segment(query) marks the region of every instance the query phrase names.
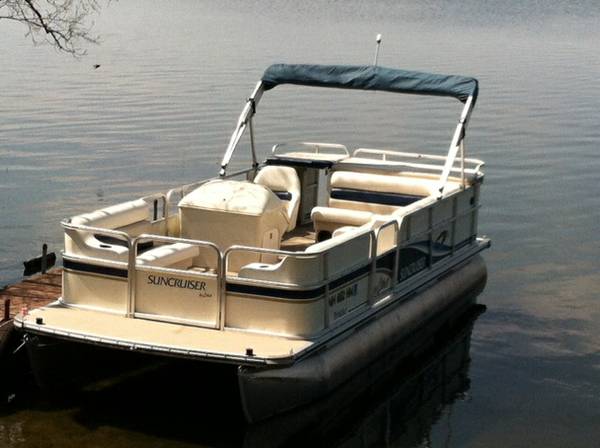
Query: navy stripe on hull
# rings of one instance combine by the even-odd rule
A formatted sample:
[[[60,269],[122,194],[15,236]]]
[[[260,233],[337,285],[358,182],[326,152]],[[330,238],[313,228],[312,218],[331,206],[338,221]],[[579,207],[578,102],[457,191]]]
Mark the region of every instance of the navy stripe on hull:
[[[127,269],[123,269],[80,262],[71,260],[63,257],[63,267],[66,269],[75,270],[83,272],[98,274],[117,277],[122,278],[128,278],[128,273]]]
[[[324,294],[326,287],[324,286],[312,289],[296,290],[285,290],[277,288],[249,285],[245,284],[227,283],[226,288],[227,292],[243,294],[258,295],[268,297],[292,299],[311,299],[316,298]],[[359,277],[368,273],[371,265],[366,265],[345,275],[329,283],[329,288],[332,290],[357,279]]]
[[[227,282],[226,291],[230,293],[245,294],[284,299],[313,299],[325,294],[326,285],[315,288],[299,290],[289,290],[277,288],[234,283]],[[401,249],[398,280],[402,281],[422,270],[426,267],[427,249],[418,246],[429,242],[421,242]],[[127,269],[123,269],[86,263],[63,258],[63,265],[66,269],[127,279],[128,275]],[[355,280],[369,272],[371,267],[369,263],[333,281],[328,284],[330,291]],[[377,258],[376,269],[393,269],[395,250]],[[455,246],[455,250],[461,248],[472,242],[472,238],[468,238]],[[449,249],[447,255],[436,257],[436,262],[450,254]]]
[[[333,199],[345,200],[357,202],[373,203],[377,204],[395,206],[406,206],[423,198],[421,196],[402,194],[377,192],[348,189],[332,189],[330,197]]]
[[[370,269],[370,263],[337,279],[329,283],[329,288],[334,289],[347,283],[353,280],[356,280],[358,277],[368,273]]]
[[[291,299],[313,299],[319,297],[325,293],[325,286],[317,287],[319,288],[300,290],[288,290],[243,284],[227,283],[226,287],[226,291],[232,293],[255,295],[267,297]]]

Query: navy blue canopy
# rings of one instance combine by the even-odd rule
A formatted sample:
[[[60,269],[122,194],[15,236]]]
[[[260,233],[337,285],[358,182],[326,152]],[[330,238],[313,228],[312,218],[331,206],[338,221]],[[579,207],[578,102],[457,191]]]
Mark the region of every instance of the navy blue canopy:
[[[336,65],[282,64],[273,64],[263,73],[262,81],[266,91],[280,84],[291,84],[322,87],[329,87],[364,90],[375,90],[414,94],[453,97],[464,103],[471,94],[475,102],[478,92],[478,81],[474,78],[455,75],[444,75],[402,70],[370,65],[366,66]]]

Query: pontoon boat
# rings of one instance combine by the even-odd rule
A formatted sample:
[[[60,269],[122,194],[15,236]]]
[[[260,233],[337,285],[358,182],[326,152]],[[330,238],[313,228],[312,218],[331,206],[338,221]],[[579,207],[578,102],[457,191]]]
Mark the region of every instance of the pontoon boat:
[[[239,389],[247,419],[256,420],[309,401],[337,387],[401,339],[453,306],[462,305],[468,292],[485,280],[485,264],[477,254],[490,245],[488,239],[477,236],[477,221],[483,161],[465,157],[464,134],[479,91],[476,78],[439,75],[374,66],[297,65],[277,64],[267,69],[245,105],[224,156],[219,176],[63,220],[65,238],[62,298],[50,305],[18,316],[14,322],[26,335],[33,364],[41,350],[60,350],[63,343],[99,346],[238,366]],[[258,162],[252,121],[264,93],[282,84],[380,91],[458,98],[464,105],[446,156],[419,154],[386,149],[358,148],[351,150],[341,144],[301,142],[275,145],[266,161]],[[245,131],[249,131],[252,164],[242,172],[228,173],[228,164]]]

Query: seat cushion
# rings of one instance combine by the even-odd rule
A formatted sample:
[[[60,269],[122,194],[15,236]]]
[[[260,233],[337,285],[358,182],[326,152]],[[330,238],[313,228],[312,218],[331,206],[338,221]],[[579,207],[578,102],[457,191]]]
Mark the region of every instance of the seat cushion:
[[[311,213],[311,217],[313,222],[318,241],[329,236],[336,230],[341,227],[350,226],[357,227],[369,222],[374,215],[373,213],[366,211],[353,210],[341,208],[325,207],[314,207]]]
[[[346,209],[329,207],[319,207],[312,208],[311,217],[314,222],[334,222],[342,226],[359,226],[364,224],[372,218],[374,214],[370,212]]]
[[[343,208],[368,211],[379,214],[390,214],[400,208],[404,207],[436,193],[437,183],[435,179],[410,176],[403,176],[396,173],[392,174],[381,174],[347,171],[335,171],[331,177],[329,190],[330,194],[328,205],[335,208]]]
[[[409,176],[389,175],[344,171],[335,171],[331,177],[331,187],[334,188],[359,190],[371,192],[377,192],[415,196],[427,196],[436,192],[437,185],[437,181],[433,179]]]
[[[107,207],[93,212],[80,215],[73,217],[71,221],[74,224],[109,229],[114,229],[125,226],[148,219],[149,213],[149,205],[142,199],[131,201]]]
[[[199,252],[198,246],[184,243],[176,243],[157,247],[147,251],[137,257],[137,263],[141,265],[147,265],[159,267],[167,267],[175,265],[188,260],[190,267],[194,257],[198,256]]]

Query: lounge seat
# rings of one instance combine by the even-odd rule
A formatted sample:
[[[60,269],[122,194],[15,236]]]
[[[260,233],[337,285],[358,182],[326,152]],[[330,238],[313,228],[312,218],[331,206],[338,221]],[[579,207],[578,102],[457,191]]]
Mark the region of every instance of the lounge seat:
[[[409,176],[377,174],[346,171],[337,171],[332,174],[330,184],[330,197],[328,203],[329,207],[366,211],[385,215],[390,214],[402,207],[407,206],[425,197],[436,194],[437,190],[437,181],[433,179]]]
[[[314,207],[311,213],[311,219],[313,220],[317,241],[322,241],[330,237],[338,228],[348,226],[358,227],[370,221],[376,215],[372,212],[355,210],[342,208],[326,207]]]
[[[132,236],[138,235],[142,233],[152,233],[153,225],[149,218],[149,206],[142,198],[108,207],[89,213],[76,216],[71,219],[72,224],[105,229],[122,231]],[[65,253],[69,255],[81,255],[105,260],[126,262],[128,257],[128,250],[122,241],[111,238],[104,238],[87,231],[71,230],[65,230]]]

